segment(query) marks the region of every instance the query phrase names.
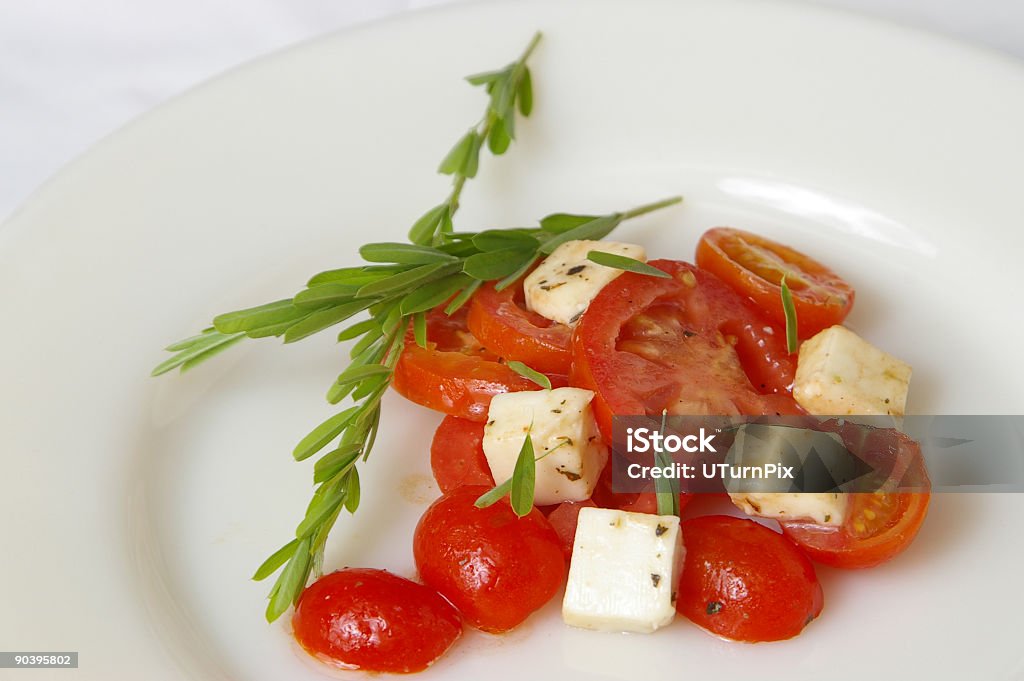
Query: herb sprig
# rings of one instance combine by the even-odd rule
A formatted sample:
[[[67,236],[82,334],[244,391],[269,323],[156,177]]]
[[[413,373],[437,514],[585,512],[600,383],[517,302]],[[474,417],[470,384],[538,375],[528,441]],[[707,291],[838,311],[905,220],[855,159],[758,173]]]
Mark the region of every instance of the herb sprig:
[[[173,355],[154,369],[153,375],[192,368],[247,338],[280,338],[290,344],[350,321],[338,334],[338,341],[353,341],[347,366],[328,387],[326,398],[333,405],[349,397],[353,404],[318,425],[295,446],[292,457],[300,462],[320,453],[312,468],[315,490],[292,540],[270,555],[252,576],[260,581],[280,572],[270,592],[266,616],[272,622],[297,601],[311,574],[320,575],[325,542],[342,510],[355,513],[361,497],[358,463],[369,458],[381,423],[381,400],[388,387],[410,326],[417,344],[426,346],[426,313],[442,304],[449,315],[461,308],[484,282],[494,281],[500,290],[514,283],[539,259],[567,240],[603,238],[623,221],[678,203],[678,196],[624,211],[598,216],[561,213],[545,216],[537,227],[456,233],[451,226],[466,179],[475,177],[484,140],[494,155],[504,154],[514,136],[515,111],[527,116],[533,107],[532,80],[526,61],[541,38],[538,32],[518,60],[501,69],[468,77],[469,83],[485,86],[490,98],[482,120],[458,141],[442,162],[439,171],[453,176],[452,190],[446,200],[423,215],[411,228],[408,243],[386,242],[366,244],[358,251],[366,264],[316,273],[294,297],[219,315],[201,333],[166,347]],[[515,498],[532,498],[532,490],[517,487]],[[524,366],[523,374],[544,384]],[[350,323],[359,314],[367,317]]]

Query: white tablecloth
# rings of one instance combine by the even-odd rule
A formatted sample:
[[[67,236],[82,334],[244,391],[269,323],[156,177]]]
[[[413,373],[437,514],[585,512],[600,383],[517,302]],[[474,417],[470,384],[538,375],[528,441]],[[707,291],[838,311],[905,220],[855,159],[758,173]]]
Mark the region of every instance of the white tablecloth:
[[[144,111],[199,82],[261,54],[342,27],[434,5],[448,4],[450,0],[161,0],[0,0],[0,220],[18,207],[39,184],[91,144]],[[1024,2],[1020,0],[802,0],[844,7],[955,36],[1024,58]]]

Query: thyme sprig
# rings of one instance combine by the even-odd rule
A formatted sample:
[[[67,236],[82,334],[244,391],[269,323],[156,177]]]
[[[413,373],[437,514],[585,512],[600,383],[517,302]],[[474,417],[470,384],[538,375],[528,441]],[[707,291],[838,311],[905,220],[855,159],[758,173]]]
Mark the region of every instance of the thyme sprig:
[[[314,493],[292,539],[265,560],[252,577],[258,581],[279,573],[270,593],[265,617],[272,622],[296,602],[311,575],[320,575],[325,541],[343,509],[355,513],[361,497],[358,463],[369,458],[381,423],[381,400],[387,389],[410,327],[416,343],[426,346],[426,313],[442,304],[449,315],[460,309],[484,282],[494,281],[499,289],[513,284],[539,259],[567,240],[602,238],[624,221],[680,202],[679,196],[602,216],[561,213],[545,216],[536,227],[456,233],[451,224],[466,180],[476,175],[483,141],[495,156],[505,152],[514,136],[515,112],[528,116],[533,106],[532,81],[526,62],[541,37],[538,32],[518,60],[501,69],[468,77],[470,83],[484,86],[490,96],[483,119],[450,150],[438,170],[454,177],[449,198],[423,215],[411,228],[408,243],[386,242],[365,244],[358,252],[365,263],[316,273],[294,297],[219,315],[202,332],[166,347],[173,355],[154,369],[153,375],[192,368],[247,338],[281,338],[289,344],[350,321],[338,334],[338,341],[353,341],[347,366],[328,387],[326,398],[333,405],[347,398],[353,403],[316,426],[294,447],[293,456],[298,462],[320,454],[313,466]],[[521,509],[533,491],[516,489]]]

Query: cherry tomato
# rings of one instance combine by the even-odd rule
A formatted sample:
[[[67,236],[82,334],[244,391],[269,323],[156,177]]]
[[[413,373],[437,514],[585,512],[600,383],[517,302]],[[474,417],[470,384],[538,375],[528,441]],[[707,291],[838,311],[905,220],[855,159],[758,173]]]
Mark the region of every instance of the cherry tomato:
[[[796,635],[822,611],[823,594],[811,562],[784,536],[750,520],[713,515],[684,520],[682,527],[686,556],[677,599],[677,611],[711,633],[733,640],[752,642],[788,639]]]
[[[611,440],[612,415],[660,415],[665,408],[670,414],[723,415],[799,414],[803,412],[788,394],[773,394],[767,385],[762,392],[760,376],[775,372],[774,385],[792,384],[792,362],[779,359],[786,355],[784,334],[759,317],[758,311],[713,275],[681,261],[654,260],[650,264],[672,275],[668,280],[625,272],[601,290],[581,319],[574,333],[571,384],[596,391],[593,407],[604,438]],[[757,366],[746,371],[729,331],[749,325],[751,337],[763,344],[763,353],[747,353],[746,359]],[[752,384],[749,373],[759,377],[757,385]]]
[[[578,516],[581,508],[597,506],[594,502],[588,499],[583,501],[575,502],[564,502],[554,507],[552,511],[547,514],[547,519],[558,536],[560,541],[562,551],[567,562],[571,559],[577,525]]]
[[[304,649],[319,660],[336,667],[379,672],[409,673],[423,670],[445,653],[462,633],[461,619],[456,609],[434,590],[382,570],[347,568],[322,577],[304,590],[298,602],[292,621],[295,638]]]
[[[526,309],[523,294],[522,283],[518,283],[500,292],[496,291],[493,283],[486,284],[479,289],[470,302],[467,321],[470,331],[489,349],[499,354],[506,359],[521,361],[537,371],[567,375],[571,360],[570,346],[571,330],[568,326],[556,323]]]
[[[847,516],[840,527],[821,526],[799,521],[780,522],[784,534],[797,544],[813,560],[834,567],[852,569],[872,567],[889,560],[905,550],[912,543],[925,519],[930,501],[930,482],[924,467],[919,444],[900,432],[890,429],[859,430],[849,422],[838,430],[848,448],[869,460],[884,457],[895,460],[892,481],[913,480],[914,489],[924,489],[918,492],[850,493]],[[859,438],[870,438],[869,443],[850,441]]]
[[[489,352],[475,339],[466,326],[466,308],[464,307],[449,318],[440,307],[429,313],[427,319],[427,348],[416,345],[411,328],[405,340],[405,346],[395,368],[392,384],[396,391],[413,402],[444,413],[476,421],[485,421],[492,395],[513,391],[536,390],[538,386],[497,361],[497,356]],[[552,377],[553,384],[565,385],[565,378]]]
[[[476,508],[475,501],[490,488],[483,486],[462,486],[444,495],[430,506],[420,520],[414,535],[414,556],[422,581],[437,590],[457,607],[467,622],[482,630],[495,633],[512,629],[549,601],[560,590],[565,574],[565,563],[559,538],[550,524],[536,508],[520,519],[516,516],[506,498],[486,508]]]
[[[484,485],[490,487],[495,484],[482,447],[484,424],[452,416],[445,416],[435,433],[431,446],[431,466],[434,477],[443,494],[463,485]]]
[[[785,317],[781,300],[781,279],[784,274],[792,294],[798,323],[798,337],[805,338],[812,336],[823,329],[842,322],[848,314],[854,302],[855,291],[845,280],[824,265],[798,251],[763,237],[736,229],[719,227],[707,231],[699,241],[696,254],[696,265],[713,273],[744,296],[748,296],[760,308],[767,311],[773,320],[784,325]]]

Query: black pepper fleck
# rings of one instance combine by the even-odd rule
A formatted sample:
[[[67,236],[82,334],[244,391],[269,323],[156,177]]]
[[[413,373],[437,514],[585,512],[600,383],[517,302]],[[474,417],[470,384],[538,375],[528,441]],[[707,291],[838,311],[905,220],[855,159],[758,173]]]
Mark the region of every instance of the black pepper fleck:
[[[714,615],[719,613],[723,609],[723,604],[716,601],[712,601],[707,603],[706,612],[707,615]]]
[[[666,532],[667,532],[668,528],[664,525],[658,524],[655,531],[656,536],[660,536]]]
[[[576,265],[568,270],[567,273],[569,275],[573,275],[577,274],[585,269],[587,265]]]
[[[651,579],[654,587],[657,588],[659,584],[661,579],[661,575],[653,573],[651,573]]]

